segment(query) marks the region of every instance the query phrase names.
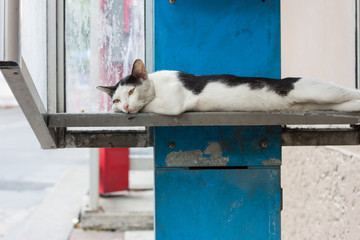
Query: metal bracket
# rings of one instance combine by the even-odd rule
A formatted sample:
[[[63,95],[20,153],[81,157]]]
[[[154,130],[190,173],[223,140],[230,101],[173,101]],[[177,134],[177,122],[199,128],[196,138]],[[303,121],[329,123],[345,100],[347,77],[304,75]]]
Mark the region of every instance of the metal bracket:
[[[23,60],[24,59],[20,59],[20,66],[15,62],[0,62],[0,69],[4,76],[8,84],[21,108],[25,116],[33,130],[38,139],[40,143],[42,148],[47,149],[52,148],[56,148],[55,131],[53,128],[49,128],[47,124],[46,110],[44,106],[33,82],[29,72]]]

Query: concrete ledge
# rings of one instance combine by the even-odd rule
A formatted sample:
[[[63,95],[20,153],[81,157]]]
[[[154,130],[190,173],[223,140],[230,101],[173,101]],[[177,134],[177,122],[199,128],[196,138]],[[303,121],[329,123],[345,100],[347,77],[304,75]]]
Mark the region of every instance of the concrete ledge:
[[[87,229],[108,230],[124,231],[131,230],[153,230],[153,191],[129,191],[120,195],[112,196],[106,198],[102,197],[99,200],[100,209],[97,211],[86,211],[87,206],[85,204],[81,212],[81,228]],[[85,203],[88,202],[86,198]]]

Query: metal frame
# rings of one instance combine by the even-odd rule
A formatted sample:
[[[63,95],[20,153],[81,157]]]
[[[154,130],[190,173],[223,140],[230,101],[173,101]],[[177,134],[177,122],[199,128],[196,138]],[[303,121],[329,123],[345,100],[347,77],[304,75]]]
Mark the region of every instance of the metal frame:
[[[20,57],[20,14],[21,9],[20,8],[20,4],[19,0],[5,0],[4,5],[4,33],[5,37],[4,38],[4,61],[11,61],[19,63]]]
[[[57,37],[56,24],[57,20],[56,5],[56,0],[48,0],[47,3],[47,106],[48,112],[55,113],[57,112],[57,98],[56,100],[57,92],[57,67],[56,69],[57,63]]]
[[[360,136],[359,130],[356,126],[360,123],[360,113],[322,112],[317,112],[199,112],[185,113],[178,116],[167,116],[150,113],[126,114],[48,114],[48,121],[49,127],[55,128],[60,127],[104,127],[127,126],[141,126],[145,125],[149,127],[160,126],[237,126],[278,125],[284,126],[282,133],[283,146],[336,145],[356,145],[360,144]],[[65,131],[63,136],[58,139],[58,147],[144,147],[153,146],[151,130],[145,131]],[[286,125],[328,125],[335,124],[348,125],[348,127],[336,128],[287,128]]]
[[[4,60],[4,14],[4,0],[0,0],[0,61]]]
[[[57,16],[56,33],[57,33],[56,40],[56,44],[57,50],[56,54],[57,60],[56,66],[57,72],[57,81],[56,79],[57,87],[57,93],[56,97],[57,101],[56,108],[58,113],[62,113],[66,111],[65,102],[65,32],[64,34],[65,28],[65,1],[61,0],[56,0],[56,12]]]
[[[46,110],[37,91],[33,81],[27,68],[23,60],[24,59],[20,59],[20,66],[13,62],[0,62],[0,68],[7,82],[22,110],[29,123],[38,139],[40,143],[42,148],[46,149],[53,148],[57,148],[56,139],[56,134],[55,130],[48,127],[46,119]]]
[[[65,131],[62,139],[58,139],[58,148],[97,148],[101,147],[105,148],[120,147],[151,147],[155,145],[153,143],[152,132],[148,130],[146,131],[69,131]],[[293,128],[282,127],[282,146],[319,146],[342,145],[360,145],[360,131],[356,128],[346,127],[337,129],[327,128],[323,129],[315,128],[309,129],[305,128],[291,129]]]
[[[279,111],[277,112],[190,112],[175,116],[160,115],[153,113],[121,114],[123,113],[79,114],[64,113],[62,114],[47,114],[49,127],[55,128],[60,127],[104,127],[127,126],[146,126],[150,127],[157,126],[239,126],[276,125],[313,125],[336,124],[360,124],[360,113],[328,112],[323,111],[303,112],[293,112]]]
[[[69,114],[65,113],[64,53],[64,0],[49,0],[47,4],[48,16],[48,44],[47,48],[48,54],[48,112],[42,103],[39,95],[23,60],[20,56],[19,23],[19,0],[4,0],[13,5],[6,5],[5,24],[5,43],[7,47],[5,61],[0,62],[0,68],[40,143],[42,148],[101,147],[144,147],[153,146],[151,126],[231,126],[278,125],[304,125],[337,124],[356,125],[360,124],[360,113],[324,112],[196,112],[185,113],[178,116],[167,116],[150,113],[128,114]],[[282,136],[283,146],[318,145],[355,145],[360,144],[360,135],[358,127],[349,127],[338,129],[291,129],[283,127]],[[153,50],[153,25],[152,18],[154,0],[146,0],[146,48],[146,61],[150,71],[154,69]],[[69,127],[113,127],[117,126],[147,126],[147,130],[137,131],[130,130],[122,131],[117,130],[79,131],[69,130]]]
[[[320,129],[316,128],[308,129],[296,129],[282,128],[282,146],[319,146],[342,145],[360,145],[360,130],[356,127],[347,127],[349,128],[330,129]]]
[[[154,4],[154,0],[146,0],[145,3],[145,62],[148,69],[147,70],[151,72],[153,72],[155,68],[154,59],[154,29],[153,18]]]
[[[360,13],[359,6],[360,2],[359,0],[355,0],[355,83],[357,89],[359,89],[360,85],[360,78],[359,80],[360,74],[360,58],[359,60],[360,52],[360,44],[359,40],[360,34],[360,26],[359,19]]]

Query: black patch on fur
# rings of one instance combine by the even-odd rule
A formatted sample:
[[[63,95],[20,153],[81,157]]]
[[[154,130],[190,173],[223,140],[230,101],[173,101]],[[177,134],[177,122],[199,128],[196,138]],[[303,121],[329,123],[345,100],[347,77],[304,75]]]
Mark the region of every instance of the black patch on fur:
[[[281,96],[287,96],[290,91],[294,89],[294,84],[301,78],[295,78],[273,79],[269,78],[247,77],[240,77],[232,75],[204,75],[198,76],[196,75],[179,72],[178,76],[185,88],[197,95],[201,93],[208,83],[217,82],[223,83],[231,87],[245,84],[249,86],[251,90],[263,89],[265,87]]]
[[[117,83],[116,87],[118,87],[119,83],[122,86],[126,85],[125,86],[129,85],[134,86],[138,86],[142,84],[142,82],[141,78],[138,78],[132,75],[128,75],[128,76],[122,79]]]

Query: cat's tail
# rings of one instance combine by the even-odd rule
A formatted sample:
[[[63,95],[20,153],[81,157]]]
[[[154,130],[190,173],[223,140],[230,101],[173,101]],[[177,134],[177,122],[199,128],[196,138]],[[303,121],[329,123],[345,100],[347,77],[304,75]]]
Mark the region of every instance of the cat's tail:
[[[349,102],[349,101],[360,100],[360,90],[347,88],[331,83],[307,78],[303,78],[294,84],[294,90],[292,95],[297,103],[304,103],[327,104],[339,104]]]
[[[291,105],[291,110],[300,111],[324,111],[331,110],[345,112],[360,112],[360,100],[351,100],[346,102],[334,104],[322,104],[310,103],[296,104],[292,106]]]

